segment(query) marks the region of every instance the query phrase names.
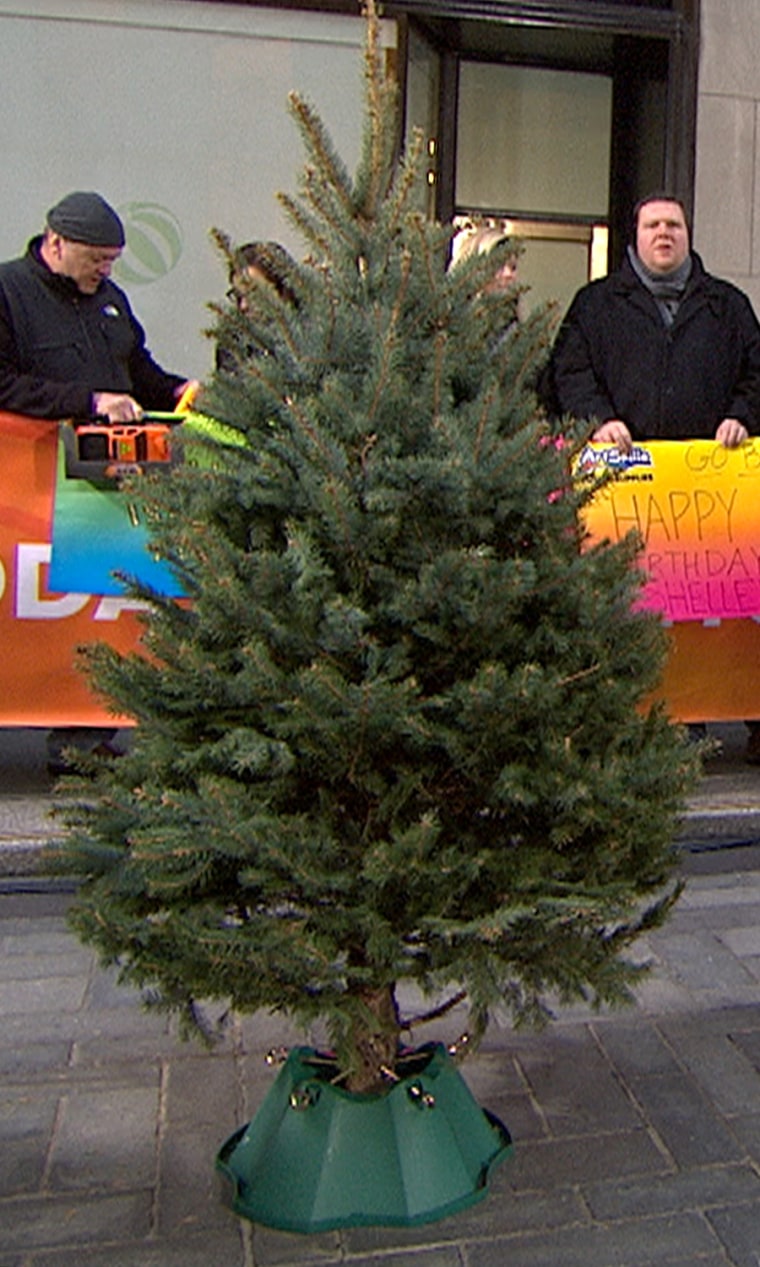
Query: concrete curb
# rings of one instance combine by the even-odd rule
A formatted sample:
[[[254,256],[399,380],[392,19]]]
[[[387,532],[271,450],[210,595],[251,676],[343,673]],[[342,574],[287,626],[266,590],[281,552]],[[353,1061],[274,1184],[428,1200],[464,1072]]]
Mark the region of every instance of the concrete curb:
[[[25,875],[40,871],[42,851],[56,838],[58,827],[51,815],[57,802],[45,764],[45,732],[41,730],[0,730],[0,875]],[[740,722],[711,727],[721,746],[719,754],[705,763],[705,776],[689,801],[676,836],[676,842],[685,849],[697,851],[751,844],[760,840],[760,768],[745,764],[743,758],[746,730]]]

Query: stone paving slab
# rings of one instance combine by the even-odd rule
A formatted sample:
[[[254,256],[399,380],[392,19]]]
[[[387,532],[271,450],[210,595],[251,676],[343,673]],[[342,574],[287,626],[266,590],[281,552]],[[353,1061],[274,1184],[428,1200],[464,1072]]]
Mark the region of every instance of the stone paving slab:
[[[66,894],[8,893],[0,902],[0,1267],[360,1267],[705,1267],[757,1267],[760,1262],[760,989],[746,965],[757,957],[754,938],[735,935],[760,891],[760,848],[744,856],[745,870],[693,875],[671,922],[644,939],[655,968],[635,1007],[611,1014],[568,1008],[541,1034],[494,1026],[463,1072],[479,1101],[506,1121],[515,1139],[514,1158],[495,1170],[486,1199],[451,1218],[417,1228],[357,1228],[311,1236],[289,1234],[239,1221],[225,1206],[212,1159],[223,1140],[255,1111],[273,1079],[262,1058],[269,1046],[299,1037],[279,1017],[258,1016],[231,1023],[222,1042],[210,1051],[180,1041],[166,1017],[145,1012],[139,994],[120,985],[65,928]]]
[[[255,1113],[273,1078],[263,1059],[268,1047],[304,1039],[278,1016],[237,1018],[212,1051],[181,1042],[167,1017],[145,1011],[138,993],[121,985],[65,928],[67,897],[36,877],[40,850],[52,829],[43,731],[0,737],[0,1267],[370,1267],[712,1267],[760,1267],[760,771],[736,763],[742,728],[731,727],[727,750],[711,764],[689,811],[690,844],[683,851],[686,891],[665,927],[640,939],[635,957],[652,965],[632,1009],[597,1014],[581,1005],[557,1010],[557,1020],[539,1035],[494,1024],[464,1073],[478,1100],[507,1123],[515,1140],[515,1157],[495,1171],[485,1200],[449,1219],[417,1228],[359,1228],[313,1236],[287,1234],[239,1220],[226,1209],[212,1160],[223,1139]],[[464,1025],[464,1013],[456,1012],[417,1037],[451,1039]]]

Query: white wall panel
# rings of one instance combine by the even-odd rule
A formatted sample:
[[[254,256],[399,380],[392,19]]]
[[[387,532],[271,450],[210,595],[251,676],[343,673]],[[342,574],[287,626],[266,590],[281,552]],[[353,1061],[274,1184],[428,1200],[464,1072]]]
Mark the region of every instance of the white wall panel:
[[[301,248],[275,200],[277,190],[294,191],[303,153],[295,125],[287,111],[287,93],[294,88],[316,105],[350,171],[358,158],[362,116],[364,23],[357,17],[296,13],[258,7],[163,0],[47,0],[21,3],[0,0],[0,129],[5,177],[0,202],[0,259],[21,254],[29,237],[41,229],[47,209],[70,189],[96,189],[131,218],[144,230],[138,260],[129,245],[123,260],[134,276],[126,286],[155,354],[170,369],[203,376],[212,362],[212,347],[200,332],[210,319],[205,304],[223,293],[227,280],[207,234],[217,225],[237,239],[276,238],[295,251]],[[391,43],[395,27],[386,23],[383,37]]]

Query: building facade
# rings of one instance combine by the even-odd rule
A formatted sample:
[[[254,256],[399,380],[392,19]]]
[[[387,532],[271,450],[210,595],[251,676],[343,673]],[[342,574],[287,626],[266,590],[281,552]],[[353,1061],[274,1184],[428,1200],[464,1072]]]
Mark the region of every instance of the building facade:
[[[535,302],[554,297],[563,305],[587,276],[616,264],[626,240],[631,206],[641,194],[661,187],[675,191],[694,213],[694,241],[708,268],[741,284],[760,310],[760,183],[757,178],[760,45],[756,0],[391,0],[383,6],[382,39],[402,83],[405,133],[420,127],[425,138],[428,172],[427,209],[442,218],[491,218],[505,223],[526,242],[521,272]],[[316,105],[349,169],[359,153],[361,123],[363,23],[354,0],[289,0],[274,5],[197,0],[0,0],[0,65],[5,88],[0,107],[7,173],[0,224],[0,258],[18,255],[53,203],[70,188],[97,188],[120,208],[129,236],[120,271],[159,359],[185,373],[204,376],[212,362],[207,304],[223,294],[227,280],[208,238],[213,225],[238,241],[273,237],[296,251],[300,245],[277,200],[278,190],[293,192],[303,155],[287,105],[288,92],[295,88]]]

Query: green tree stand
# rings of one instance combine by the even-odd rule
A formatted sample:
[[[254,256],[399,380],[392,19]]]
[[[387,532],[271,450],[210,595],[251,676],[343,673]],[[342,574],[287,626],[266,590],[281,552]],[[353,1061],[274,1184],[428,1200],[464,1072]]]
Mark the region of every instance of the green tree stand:
[[[292,1050],[253,1121],[232,1135],[219,1152],[216,1166],[233,1184],[233,1209],[250,1220],[284,1230],[311,1233],[355,1225],[414,1225],[440,1219],[483,1198],[491,1169],[512,1153],[511,1139],[503,1124],[480,1108],[444,1046],[431,1044],[397,1060],[396,1079],[385,1093],[355,1094],[330,1081],[338,1072],[334,1062],[305,1047]]]

